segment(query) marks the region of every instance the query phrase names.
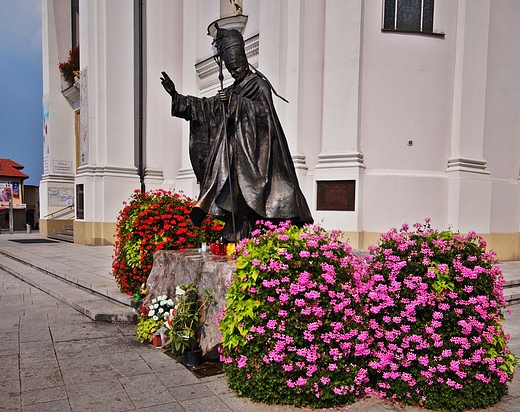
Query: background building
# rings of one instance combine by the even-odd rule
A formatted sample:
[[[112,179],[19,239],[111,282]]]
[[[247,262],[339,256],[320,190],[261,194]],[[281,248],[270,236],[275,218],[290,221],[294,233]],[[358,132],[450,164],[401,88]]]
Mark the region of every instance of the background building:
[[[0,230],[6,231],[13,230],[26,230],[27,219],[25,197],[23,181],[30,176],[21,171],[25,167],[9,159],[0,159]]]
[[[327,229],[343,229],[355,248],[374,244],[382,231],[431,218],[433,227],[481,233],[503,259],[520,259],[520,213],[519,190],[520,150],[520,51],[514,40],[520,38],[520,2],[513,0],[247,0],[239,1],[219,0],[42,0],[43,17],[44,115],[44,174],[40,185],[42,217],[59,210],[66,214],[40,219],[41,234],[51,233],[74,213],[74,240],[82,244],[112,244],[117,214],[135,189],[171,188],[195,197],[198,192],[188,155],[188,123],[170,116],[170,100],[159,82],[160,72],[167,71],[181,93],[199,96],[213,96],[220,87],[207,28],[213,20],[230,17],[222,22],[240,26],[246,20],[243,32],[250,62],[261,70],[289,104],[275,99],[303,190],[316,220]],[[56,65],[67,60],[71,48],[80,45],[79,73],[70,85],[64,81]]]

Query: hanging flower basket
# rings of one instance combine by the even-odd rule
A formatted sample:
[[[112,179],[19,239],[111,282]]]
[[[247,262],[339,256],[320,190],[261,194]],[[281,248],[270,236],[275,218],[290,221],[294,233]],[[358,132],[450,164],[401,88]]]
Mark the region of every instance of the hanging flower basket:
[[[80,62],[79,46],[72,48],[69,52],[69,56],[67,61],[59,63],[58,67],[64,79],[69,85],[73,85],[77,77],[79,80]]]

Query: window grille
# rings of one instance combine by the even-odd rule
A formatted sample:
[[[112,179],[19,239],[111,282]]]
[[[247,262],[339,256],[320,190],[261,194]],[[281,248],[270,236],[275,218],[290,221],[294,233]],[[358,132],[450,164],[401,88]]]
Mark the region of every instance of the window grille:
[[[384,7],[383,30],[392,31],[423,33],[433,33],[433,24],[434,0],[384,0]]]

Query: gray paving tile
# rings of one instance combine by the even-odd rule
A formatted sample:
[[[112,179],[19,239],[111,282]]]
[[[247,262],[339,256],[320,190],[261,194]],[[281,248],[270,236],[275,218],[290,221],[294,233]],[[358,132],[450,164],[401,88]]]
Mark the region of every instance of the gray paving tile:
[[[22,401],[22,405],[27,405],[31,404],[48,402],[62,399],[67,400],[67,394],[64,386],[56,386],[47,388],[24,391],[21,394]]]
[[[60,365],[61,371],[65,385],[84,384],[105,379],[110,379],[121,376],[121,375],[114,370],[109,362],[103,358],[95,357],[90,358],[86,357],[80,358],[71,358],[60,360]]]
[[[68,395],[72,397],[80,397],[85,394],[89,396],[106,395],[125,391],[121,382],[116,377],[112,377],[101,380],[93,381],[86,383],[82,383],[70,384],[66,386]]]
[[[21,403],[20,390],[20,382],[17,378],[16,380],[11,380],[0,382],[0,411],[3,407],[6,410],[20,408]]]
[[[95,341],[90,339],[88,340],[80,339],[82,340],[76,340],[56,342],[54,344],[56,355],[59,360],[70,358],[83,357],[102,356],[102,353]]]
[[[51,323],[50,327],[54,342],[72,341],[80,339],[84,340],[92,338],[101,337],[107,337],[111,336],[110,331],[105,331],[101,329],[96,329],[92,327],[93,325],[82,323],[75,324],[58,324],[56,325]]]
[[[18,316],[9,316],[9,314],[4,312],[1,317],[0,320],[0,330],[9,330],[18,329],[20,322],[20,317]],[[0,304],[1,306],[1,301]]]
[[[49,361],[22,363],[21,362],[20,375],[22,390],[26,391],[36,389],[40,389],[57,386],[62,386],[64,384],[60,370],[56,361]]]
[[[43,403],[37,403],[23,406],[23,412],[71,412],[71,408],[70,408],[68,400],[56,400]]]
[[[0,337],[0,343],[1,341],[0,350],[0,356],[4,356],[17,355],[20,353],[19,343],[18,342],[17,335],[5,338],[7,337]]]
[[[127,360],[115,363],[112,363],[112,368],[121,376],[129,377],[147,374],[150,374],[152,371],[148,364],[142,360],[141,361],[133,360]]]
[[[3,382],[11,380],[19,380],[19,355],[7,355],[5,356],[0,356],[0,382]]]
[[[159,408],[163,411],[172,412],[185,412],[186,410],[179,403],[175,402],[176,403],[163,404],[159,407],[157,406],[153,406],[141,408],[138,408],[134,411],[139,412],[157,412]],[[212,411],[212,409],[206,409],[207,412]]]
[[[24,293],[20,293],[20,291],[16,290],[17,291],[13,291],[10,293],[6,292],[2,292],[2,294],[0,297],[2,304],[14,305],[15,304],[23,304],[24,302]]]
[[[268,405],[263,404],[259,403],[255,403],[246,398],[239,398],[233,395],[223,395],[219,397],[226,406],[230,408],[234,412],[284,412],[301,411],[301,409],[290,406]],[[369,412],[377,412],[371,410]]]
[[[104,394],[98,394],[94,396],[91,394],[83,394],[76,396],[70,396],[69,399],[70,404],[73,411],[91,412],[110,411],[116,412],[119,411],[135,410],[133,403],[125,392],[116,392],[118,393]]]
[[[520,400],[517,398],[512,398],[497,404],[497,410],[505,412],[516,412],[520,411]]]
[[[105,354],[123,353],[134,352],[138,344],[137,339],[133,340],[128,338],[121,334],[118,329],[118,331],[114,333],[114,336],[108,337],[98,338],[95,342],[100,351]]]
[[[186,371],[183,365],[175,361],[171,358],[159,350],[148,345],[141,345],[136,351],[146,362],[154,372],[161,373],[159,372],[180,371]]]
[[[37,342],[45,344],[52,344],[52,339],[48,329],[39,330],[38,328],[32,329],[23,326],[20,330],[20,343],[31,342]]]
[[[141,375],[138,377],[130,377],[120,378],[120,381],[129,397],[130,397],[136,408],[141,408],[165,404],[173,403],[177,402],[164,386],[160,380],[153,374]]]
[[[51,342],[28,341],[20,343],[20,349],[21,363],[24,364],[34,362],[51,361],[56,359],[54,348]]]
[[[221,399],[215,396],[210,397],[194,399],[190,399],[180,403],[186,412],[206,412],[210,410],[213,412],[229,412],[233,410],[228,407]]]
[[[156,372],[156,375],[167,388],[172,388],[178,386],[184,386],[192,384],[198,384],[199,382],[198,378],[194,376],[191,372],[187,371],[183,366],[182,369],[179,369],[162,372]]]
[[[200,382],[205,384],[214,394],[218,396],[228,394],[234,394],[233,390],[229,388],[227,384],[226,379],[224,375],[219,375],[214,377],[200,379]]]
[[[168,389],[173,396],[174,396],[176,400],[182,403],[184,401],[202,398],[214,397],[214,393],[205,385],[201,383],[192,383],[192,384],[181,386],[177,386],[169,387]]]

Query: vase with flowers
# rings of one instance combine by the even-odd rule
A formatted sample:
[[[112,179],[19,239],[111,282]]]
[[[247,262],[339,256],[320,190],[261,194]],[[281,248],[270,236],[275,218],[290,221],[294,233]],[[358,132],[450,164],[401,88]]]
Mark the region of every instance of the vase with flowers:
[[[210,290],[205,290],[201,293],[193,283],[176,286],[176,292],[175,307],[171,310],[165,324],[169,338],[169,342],[173,354],[183,355],[183,365],[190,367],[195,366],[200,362],[201,350],[199,345],[200,341],[200,330],[205,320],[205,310],[211,299],[212,294]]]
[[[162,295],[152,299],[150,304],[146,306],[142,306],[137,328],[136,335],[140,343],[151,342],[149,343],[154,343],[154,346],[164,347],[166,344],[166,337],[162,329],[169,316],[171,311],[175,304],[176,303],[165,295]]]

